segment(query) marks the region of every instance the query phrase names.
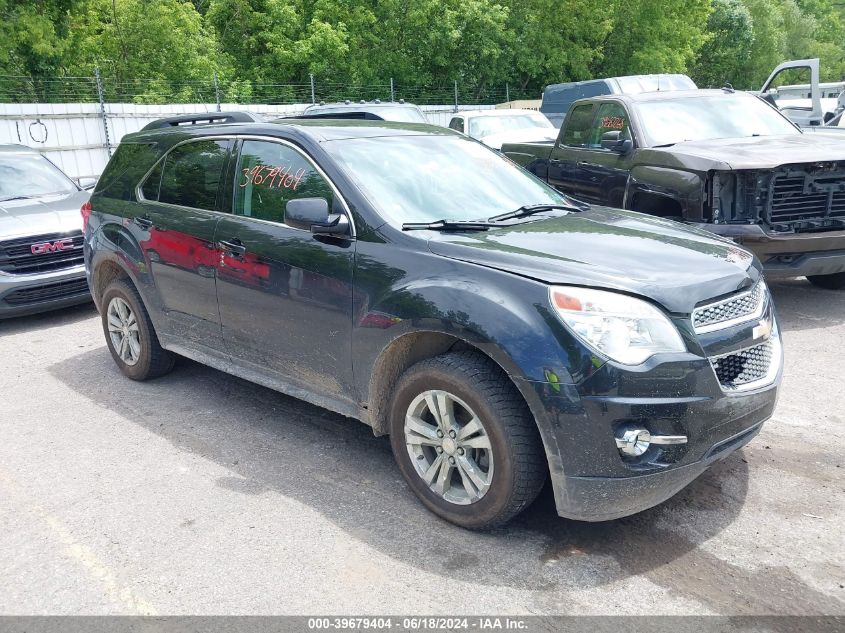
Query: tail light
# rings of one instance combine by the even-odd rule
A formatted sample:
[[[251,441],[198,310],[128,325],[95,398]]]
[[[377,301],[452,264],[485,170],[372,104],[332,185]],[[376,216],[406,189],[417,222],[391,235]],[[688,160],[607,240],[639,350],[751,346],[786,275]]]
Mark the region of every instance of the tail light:
[[[90,200],[81,206],[80,212],[82,217],[83,229],[83,234],[87,233],[89,219],[93,209]]]

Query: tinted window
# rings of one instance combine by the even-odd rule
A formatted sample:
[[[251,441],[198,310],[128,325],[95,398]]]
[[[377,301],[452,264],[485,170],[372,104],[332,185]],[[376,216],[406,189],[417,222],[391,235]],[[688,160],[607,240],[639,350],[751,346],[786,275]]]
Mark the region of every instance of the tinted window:
[[[454,130],[461,132],[464,132],[464,124],[463,119],[459,117],[455,117],[450,121],[449,127]]]
[[[158,201],[160,202],[214,211],[216,198],[227,153],[228,141],[205,140],[188,143],[175,148],[165,158]]]
[[[566,145],[580,147],[585,147],[588,143],[591,126],[593,121],[594,104],[583,104],[575,107],[567,117],[562,142]]]
[[[622,105],[617,103],[602,103],[595,118],[590,139],[590,147],[601,148],[601,138],[604,133],[613,131],[617,131],[621,132],[621,137],[627,139],[631,139],[631,135],[629,127],[629,120],[627,113]]]
[[[74,184],[56,167],[44,157],[38,154],[11,153],[0,155],[0,200],[22,197],[32,197],[50,194],[69,193],[77,190]]]
[[[314,197],[326,199],[332,209],[333,193],[330,185],[301,153],[286,145],[272,142],[248,140],[244,142],[239,156],[234,211],[238,215],[283,223],[286,203],[292,199]]]
[[[159,162],[145,180],[141,188],[143,196],[147,201],[158,201],[159,189],[161,181],[162,169],[163,162]]]
[[[96,191],[103,196],[125,200],[132,200],[138,182],[160,155],[153,144],[121,143],[98,181]]]

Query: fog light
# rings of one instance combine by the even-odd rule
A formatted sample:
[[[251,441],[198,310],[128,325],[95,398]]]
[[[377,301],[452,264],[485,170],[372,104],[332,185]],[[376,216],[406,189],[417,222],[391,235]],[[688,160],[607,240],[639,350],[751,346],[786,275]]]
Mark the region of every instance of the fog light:
[[[687,443],[687,436],[681,435],[653,435],[645,428],[623,428],[618,431],[615,439],[617,448],[623,455],[636,457],[642,455],[647,451],[651,444],[666,445],[674,445]]]
[[[616,444],[621,453],[628,456],[639,456],[647,451],[651,443],[651,435],[649,431],[645,429],[633,428],[624,429],[622,433],[616,437]]]

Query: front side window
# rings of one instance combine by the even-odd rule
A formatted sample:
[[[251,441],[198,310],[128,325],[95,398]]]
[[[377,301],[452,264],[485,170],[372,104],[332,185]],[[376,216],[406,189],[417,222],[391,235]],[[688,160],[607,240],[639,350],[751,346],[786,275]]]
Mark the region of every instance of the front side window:
[[[330,184],[300,152],[287,145],[269,141],[248,140],[243,142],[239,156],[235,189],[234,211],[236,215],[283,223],[286,204],[290,200],[300,198],[324,198],[332,209],[334,195]]]
[[[605,133],[617,131],[621,133],[621,138],[626,139],[631,139],[628,114],[620,103],[603,103],[599,108],[593,124],[592,132],[589,144],[591,148],[601,148],[601,138]]]
[[[46,158],[37,154],[12,153],[0,155],[0,201],[13,199],[34,197],[53,194],[65,194],[77,191],[76,185]]]
[[[586,147],[588,142],[595,108],[593,104],[585,104],[577,106],[572,110],[564,124],[565,128],[562,141],[565,145],[576,147]]]
[[[158,198],[158,202],[207,210],[214,210],[229,144],[229,140],[205,140],[186,143],[172,150],[165,158],[162,170]],[[156,200],[146,196],[154,194],[156,171],[155,169],[141,187],[146,199]]]

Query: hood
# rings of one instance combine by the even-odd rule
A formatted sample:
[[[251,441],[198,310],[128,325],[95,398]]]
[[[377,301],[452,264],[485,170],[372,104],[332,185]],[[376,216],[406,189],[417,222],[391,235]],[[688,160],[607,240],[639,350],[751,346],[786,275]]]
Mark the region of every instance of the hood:
[[[671,312],[690,313],[695,304],[748,287],[761,276],[752,254],[725,240],[679,223],[637,213],[601,207],[593,207],[588,211],[516,224],[483,232],[461,233],[439,233],[429,241],[429,250],[438,255],[502,270],[552,284],[565,284],[618,290],[650,298]]]
[[[831,136],[812,134],[798,134],[787,136],[759,137],[682,142],[664,149],[652,149],[664,153],[668,153],[680,158],[687,156],[725,164],[734,170],[751,169],[770,169],[786,164],[827,161],[845,161],[845,143]]]
[[[480,138],[479,140],[493,149],[500,150],[503,144],[508,143],[526,143],[548,141],[555,141],[557,137],[557,130],[553,128],[528,128],[521,130],[514,130],[486,136]]]
[[[79,231],[83,228],[80,207],[90,198],[90,191],[79,191],[68,194],[52,195],[25,199],[0,202],[0,240],[29,236]]]

